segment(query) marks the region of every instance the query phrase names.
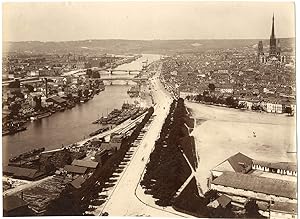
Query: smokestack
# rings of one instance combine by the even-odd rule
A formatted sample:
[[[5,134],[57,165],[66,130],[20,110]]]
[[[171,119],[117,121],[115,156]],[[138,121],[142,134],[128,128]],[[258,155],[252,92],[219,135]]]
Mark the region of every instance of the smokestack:
[[[46,98],[48,98],[48,89],[47,78],[45,78],[45,82],[46,94]]]

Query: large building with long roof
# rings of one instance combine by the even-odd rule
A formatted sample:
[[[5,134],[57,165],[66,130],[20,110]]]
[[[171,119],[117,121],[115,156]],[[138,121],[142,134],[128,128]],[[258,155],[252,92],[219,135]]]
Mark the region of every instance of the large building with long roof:
[[[237,153],[219,164],[211,170],[211,176],[208,182],[209,188],[216,191],[221,194],[224,194],[233,199],[232,203],[242,208],[249,199],[254,199],[258,204],[260,211],[263,215],[272,216],[271,218],[295,218],[297,213],[294,206],[297,204],[297,164],[292,162],[277,162],[261,161],[253,159],[241,153]]]

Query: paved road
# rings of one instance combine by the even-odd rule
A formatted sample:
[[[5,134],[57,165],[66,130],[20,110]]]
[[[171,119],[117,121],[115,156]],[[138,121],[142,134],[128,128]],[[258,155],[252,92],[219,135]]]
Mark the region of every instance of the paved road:
[[[181,217],[187,215],[173,213],[169,211],[165,211],[161,208],[153,206],[150,206],[146,203],[144,203],[134,194],[145,167],[147,161],[154,146],[155,141],[158,137],[165,119],[169,111],[170,105],[172,103],[172,99],[163,88],[156,74],[156,76],[151,80],[152,86],[153,97],[156,104],[154,115],[156,115],[153,120],[150,129],[145,135],[134,156],[128,166],[123,176],[120,180],[110,198],[107,202],[102,212],[108,212],[110,216],[137,216],[168,217]]]

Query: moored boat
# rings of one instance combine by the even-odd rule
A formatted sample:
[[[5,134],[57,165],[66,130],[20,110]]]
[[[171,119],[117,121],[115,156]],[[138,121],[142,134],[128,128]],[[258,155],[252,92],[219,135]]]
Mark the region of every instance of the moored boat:
[[[51,116],[51,112],[44,112],[46,113],[42,113],[40,114],[35,116],[31,116],[30,119],[33,121],[41,119],[47,117]]]
[[[34,149],[23,153],[19,155],[13,157],[9,159],[9,162],[17,162],[23,159],[29,158],[30,157],[35,156],[43,152],[44,150],[45,152],[45,148],[43,147],[35,149]]]

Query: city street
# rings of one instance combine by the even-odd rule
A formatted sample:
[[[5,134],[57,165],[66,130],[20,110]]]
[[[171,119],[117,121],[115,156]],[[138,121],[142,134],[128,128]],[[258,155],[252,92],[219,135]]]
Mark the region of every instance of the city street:
[[[142,174],[154,145],[154,143],[158,136],[165,119],[168,113],[170,104],[171,104],[172,100],[166,92],[156,76],[155,78],[151,80],[152,84],[153,97],[156,104],[156,109],[154,113],[156,115],[153,120],[149,130],[145,135],[136,153],[119,182],[110,198],[107,202],[102,212],[108,212],[109,215],[116,216],[148,216],[159,217],[163,216],[168,217],[186,217],[186,215],[179,213],[172,209],[168,210],[168,211],[158,206],[151,206],[147,203],[144,203],[136,197],[136,190]]]

